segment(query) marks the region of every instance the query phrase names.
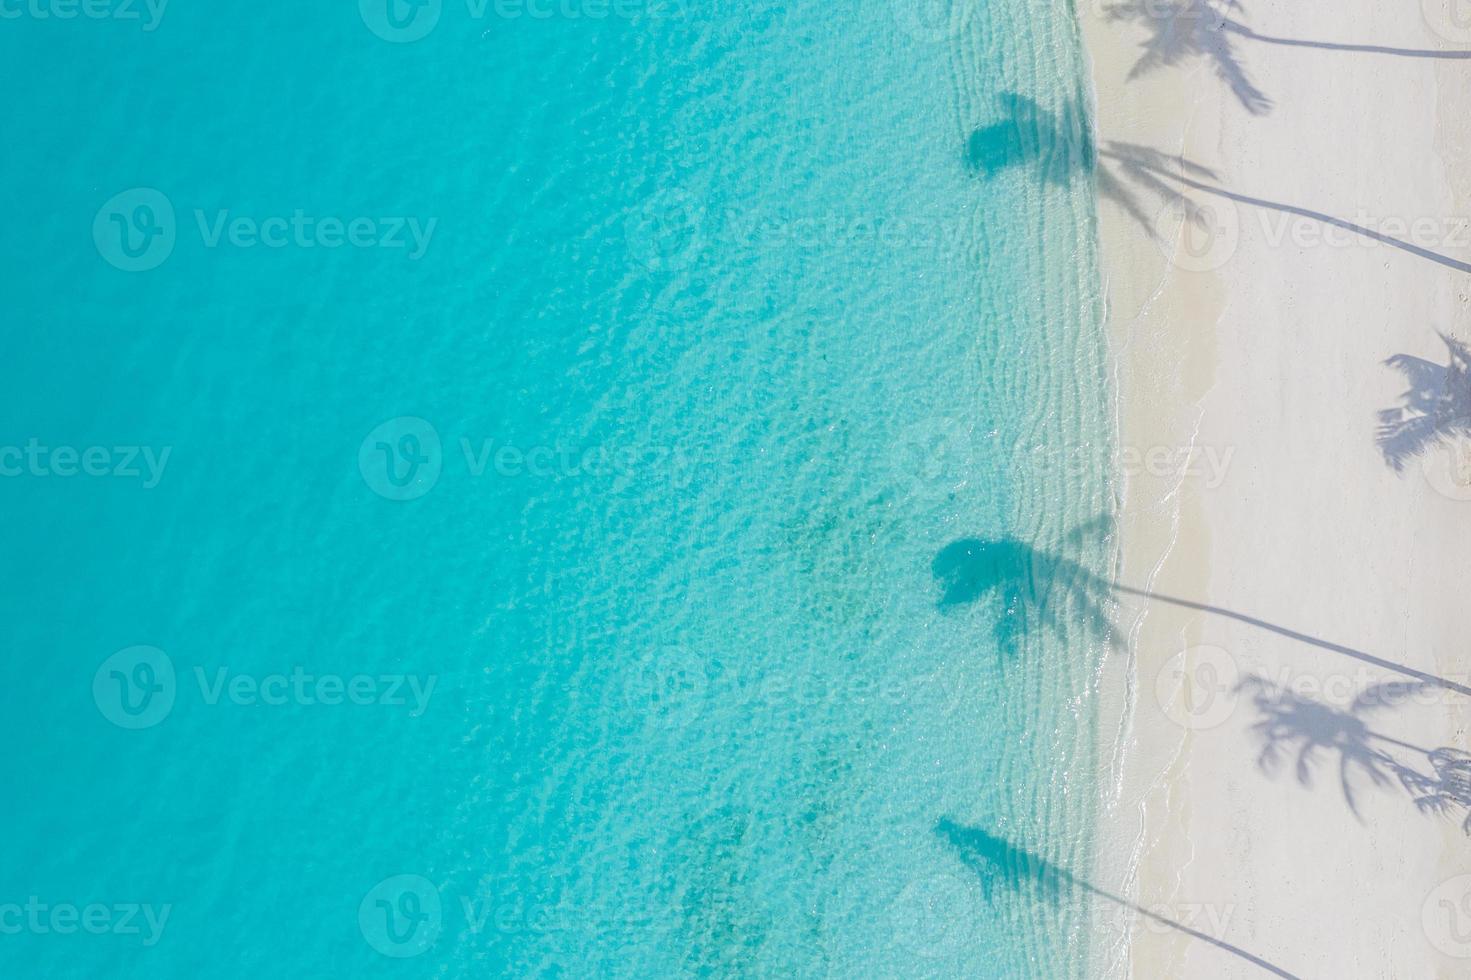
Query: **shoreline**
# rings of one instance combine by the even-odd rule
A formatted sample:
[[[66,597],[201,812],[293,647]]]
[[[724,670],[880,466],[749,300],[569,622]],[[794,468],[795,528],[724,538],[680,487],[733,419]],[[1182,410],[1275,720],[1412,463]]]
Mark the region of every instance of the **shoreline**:
[[[1452,818],[1419,812],[1401,777],[1424,776],[1446,789],[1433,750],[1468,750],[1471,697],[1424,679],[1465,677],[1471,659],[1458,651],[1457,557],[1471,551],[1471,502],[1459,499],[1444,448],[1427,446],[1398,472],[1375,442],[1377,413],[1402,405],[1406,377],[1383,362],[1448,364],[1437,330],[1471,342],[1470,250],[1457,238],[1471,207],[1471,141],[1465,81],[1471,34],[1455,45],[1420,10],[1301,10],[1276,0],[1229,14],[1251,32],[1301,41],[1291,47],[1259,42],[1211,15],[1199,19],[1198,47],[1137,72],[1144,44],[1179,43],[1159,26],[1165,4],[1134,3],[1135,17],[1111,20],[1098,0],[1076,11],[1090,68],[1098,159],[1098,219],[1120,451],[1230,451],[1229,468],[1215,487],[1191,473],[1130,472],[1121,478],[1118,579],[1138,592],[1119,596],[1117,626],[1128,644],[1104,666],[1099,744],[1112,760],[1104,773],[1093,881],[1137,906],[1124,930],[1098,931],[1093,975],[1113,977],[1452,976],[1471,962],[1469,902],[1463,919],[1437,903],[1471,895],[1471,843],[1459,826],[1468,809],[1451,793]],[[1305,786],[1293,767],[1315,733],[1330,739],[1307,754]],[[1416,698],[1383,695],[1387,683],[1416,684]],[[1442,229],[1439,241],[1414,239],[1415,222]],[[1185,209],[1200,207],[1203,233],[1184,223]],[[1358,41],[1404,54],[1344,50]]]

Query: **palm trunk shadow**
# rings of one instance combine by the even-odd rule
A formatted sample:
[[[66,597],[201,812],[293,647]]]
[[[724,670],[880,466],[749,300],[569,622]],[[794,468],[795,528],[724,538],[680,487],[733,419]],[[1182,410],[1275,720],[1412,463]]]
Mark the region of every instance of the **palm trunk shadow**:
[[[1209,934],[1148,910],[1123,898],[1101,889],[1042,858],[980,828],[964,826],[943,817],[936,825],[936,833],[954,847],[963,863],[980,876],[988,900],[997,883],[1013,889],[1034,888],[1049,900],[1056,901],[1070,892],[1091,894],[1157,923],[1204,942],[1253,964],[1270,974],[1288,980],[1301,980],[1297,976],[1248,951]]]
[[[1206,612],[1250,625],[1314,646],[1324,649],[1463,695],[1471,696],[1471,687],[1340,644],[1335,643],[1254,617],[1216,606],[1135,588],[1114,582],[1113,588],[1117,591],[1185,608]]]
[[[1188,175],[1200,170],[1182,159],[1170,158],[1151,148],[1111,141],[1101,155],[1117,163],[1126,174],[1147,185],[1156,185],[1163,180],[1250,206],[1308,218],[1326,225],[1339,228],[1462,272],[1471,272],[1471,264],[1328,214],[1280,202],[1239,193]],[[1181,172],[1174,172],[1168,165],[1174,162]]]
[[[1210,604],[1141,589],[1100,577],[1077,562],[1013,538],[989,539],[968,536],[952,542],[937,553],[930,570],[943,590],[937,606],[944,611],[978,602],[988,596],[1000,596],[1003,611],[995,627],[1003,653],[1011,651],[1016,632],[1034,622],[1065,637],[1070,622],[1079,622],[1088,636],[1106,638],[1110,645],[1117,647],[1117,630],[1108,611],[1116,595],[1124,594],[1207,613],[1240,622],[1462,695],[1471,696],[1471,686],[1252,616]],[[1102,517],[1075,531],[1071,538],[1078,542],[1088,535],[1109,534],[1112,525]]]
[[[1278,37],[1260,34],[1237,22],[1227,19],[1222,22],[1223,29],[1257,42],[1283,46],[1302,47],[1352,53],[1363,53],[1415,58],[1456,60],[1461,59],[1471,59],[1471,51],[1450,51],[1431,49],[1411,49],[1374,45],[1328,42]]]

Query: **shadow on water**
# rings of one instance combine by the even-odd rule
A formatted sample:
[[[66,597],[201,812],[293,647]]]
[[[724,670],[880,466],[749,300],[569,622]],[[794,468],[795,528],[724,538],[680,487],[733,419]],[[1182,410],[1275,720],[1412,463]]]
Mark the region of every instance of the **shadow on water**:
[[[1125,910],[1199,940],[1251,963],[1271,974],[1289,980],[1298,980],[1297,976],[1231,943],[1148,910],[1121,897],[1099,888],[1042,858],[980,828],[962,825],[943,817],[936,826],[935,833],[953,847],[962,862],[979,876],[987,901],[992,900],[998,886],[1054,903],[1091,895],[1105,900]]]
[[[939,604],[943,612],[991,598],[999,603],[999,613],[993,625],[993,636],[1003,656],[1015,655],[1020,638],[1039,628],[1063,639],[1071,635],[1075,623],[1089,638],[1112,640],[1111,618],[1107,610],[1110,599],[1107,590],[1097,588],[1102,580],[1074,561],[1009,538],[996,539],[962,538],[942,548],[932,562],[932,573],[943,589]],[[1099,519],[1072,532],[1067,544],[1078,546],[1090,535],[1107,532],[1107,519]]]
[[[964,157],[968,168],[989,179],[1011,168],[1037,164],[1039,177],[1047,184],[1064,185],[1077,174],[1092,174],[1098,194],[1115,202],[1146,230],[1152,232],[1150,216],[1145,213],[1127,187],[1109,167],[1101,166],[1093,140],[1091,120],[1079,99],[1067,100],[1057,111],[1047,110],[1030,97],[1009,91],[996,96],[1001,118],[974,130],[967,141]],[[1166,186],[1162,192],[1172,199],[1180,196]]]
[[[1401,405],[1380,412],[1376,442],[1387,464],[1397,472],[1402,472],[1409,460],[1458,437],[1471,437],[1471,349],[1446,335],[1440,334],[1449,352],[1448,364],[1442,365],[1406,354],[1397,354],[1384,362],[1403,374],[1411,387],[1401,395]]]
[[[1330,764],[1350,812],[1362,820],[1355,794],[1357,781],[1382,789],[1396,783],[1410,794],[1417,811],[1444,815],[1455,813],[1461,817],[1463,831],[1471,836],[1471,755],[1453,748],[1426,749],[1372,730],[1367,719],[1374,713],[1396,710],[1421,692],[1427,685],[1398,682],[1374,685],[1359,693],[1346,708],[1334,707],[1253,675],[1243,679],[1236,690],[1250,694],[1258,718],[1251,728],[1262,744],[1256,764],[1266,775],[1275,776],[1289,760],[1298,783],[1310,789],[1318,769]]]
[[[1067,101],[1057,113],[1046,109],[1031,98],[1014,92],[1002,92],[996,97],[1002,119],[973,131],[967,143],[965,158],[969,167],[989,178],[1014,166],[1036,163],[1043,181],[1064,186],[1075,173],[1090,171],[1095,160],[1088,117],[1077,101]]]
[[[1036,628],[1049,629],[1066,636],[1070,622],[1079,622],[1090,635],[1107,637],[1117,647],[1116,630],[1108,613],[1112,600],[1121,594],[1220,616],[1396,673],[1421,683],[1471,697],[1471,687],[1375,655],[1229,609],[1132,587],[1097,576],[1075,561],[1012,538],[965,537],[942,547],[932,562],[932,572],[942,591],[937,605],[943,612],[993,596],[1000,600],[1000,618],[994,630],[1004,653],[1015,653],[1018,632]],[[1099,517],[1071,532],[1063,546],[1074,550],[1091,537],[1107,537],[1113,526],[1106,517]]]

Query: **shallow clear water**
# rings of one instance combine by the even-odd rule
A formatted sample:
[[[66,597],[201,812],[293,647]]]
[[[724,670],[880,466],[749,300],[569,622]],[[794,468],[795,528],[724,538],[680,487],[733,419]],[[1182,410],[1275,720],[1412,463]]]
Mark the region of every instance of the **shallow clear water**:
[[[0,22],[0,63],[13,95],[4,111],[4,446],[100,448],[90,476],[58,456],[3,456],[10,683],[0,727],[14,748],[0,903],[48,905],[0,938],[5,976],[893,975],[1059,977],[1083,973],[1088,929],[1078,910],[998,894],[958,856],[940,821],[985,828],[1068,867],[1087,863],[1095,747],[1090,686],[1101,643],[1068,615],[1047,628],[998,595],[943,609],[931,562],[957,538],[1015,538],[1053,549],[1108,506],[1108,399],[1085,147],[1016,110],[1018,93],[1063,119],[1083,88],[1083,63],[1068,10],[1039,4],[589,3],[394,8],[363,4],[168,5],[159,21],[25,16]],[[114,929],[129,905],[169,910],[162,928]],[[56,906],[105,906],[88,929],[56,929]],[[1070,550],[1088,567],[1107,561],[1106,539]]]

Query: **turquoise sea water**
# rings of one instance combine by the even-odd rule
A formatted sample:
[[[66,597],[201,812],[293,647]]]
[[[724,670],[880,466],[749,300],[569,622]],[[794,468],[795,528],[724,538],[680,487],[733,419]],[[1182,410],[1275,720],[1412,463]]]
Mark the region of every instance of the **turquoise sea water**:
[[[0,820],[0,974],[8,977],[401,976],[1071,976],[1084,974],[1091,933],[1081,910],[997,894],[957,853],[941,822],[985,828],[1068,867],[1087,867],[1095,755],[1091,686],[1100,644],[1084,630],[997,628],[1025,612],[996,599],[943,609],[931,562],[952,540],[1011,537],[1052,547],[1108,506],[1108,400],[1089,180],[1053,161],[1056,136],[1014,121],[1016,94],[1060,115],[1084,90],[1082,52],[1067,8],[1015,0],[937,5],[560,0],[554,5],[286,3],[92,7],[110,16],[55,17],[66,4],[36,0],[0,22],[5,112],[1,456],[8,672],[1,728],[10,746],[12,798]],[[1074,556],[1105,563],[1106,540]]]

